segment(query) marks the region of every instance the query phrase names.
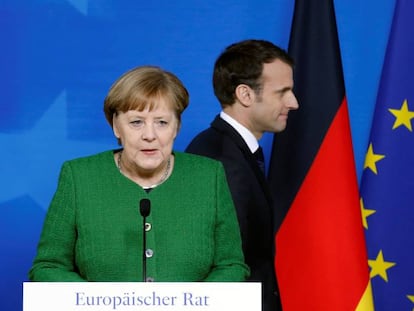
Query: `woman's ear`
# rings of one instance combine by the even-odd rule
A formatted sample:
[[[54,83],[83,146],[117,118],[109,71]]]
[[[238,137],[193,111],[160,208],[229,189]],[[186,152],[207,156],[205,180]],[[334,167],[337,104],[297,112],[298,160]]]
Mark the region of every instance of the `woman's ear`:
[[[250,106],[252,102],[254,99],[254,94],[253,90],[247,85],[245,84],[241,84],[236,87],[235,92],[236,99],[244,106]]]
[[[173,139],[175,140],[181,128],[181,117],[176,117],[175,133],[174,134]]]
[[[119,143],[120,140],[120,135],[121,137],[118,127],[118,121],[117,116],[115,113],[113,116],[112,123],[112,127],[115,138],[116,137]]]
[[[114,134],[117,138],[119,138],[118,135],[118,131],[116,117],[114,114],[112,121],[112,127]]]

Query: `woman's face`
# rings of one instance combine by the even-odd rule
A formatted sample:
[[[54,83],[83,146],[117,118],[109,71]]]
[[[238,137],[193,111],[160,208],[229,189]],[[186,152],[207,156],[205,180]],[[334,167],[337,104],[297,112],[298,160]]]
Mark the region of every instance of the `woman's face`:
[[[121,140],[124,149],[122,154],[122,158],[129,167],[133,167],[143,173],[150,173],[156,171],[166,163],[170,156],[173,148],[173,143],[178,132],[178,121],[174,112],[173,108],[161,98],[152,111],[147,108],[142,111],[130,110],[124,113],[120,112],[114,116],[113,123],[113,128],[115,136]]]

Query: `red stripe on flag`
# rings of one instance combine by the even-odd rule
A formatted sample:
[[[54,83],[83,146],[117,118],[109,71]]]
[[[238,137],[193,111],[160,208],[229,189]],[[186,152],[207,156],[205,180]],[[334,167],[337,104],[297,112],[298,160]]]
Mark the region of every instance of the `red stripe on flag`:
[[[346,99],[344,99],[324,139],[315,159],[298,192],[276,236],[276,259],[275,263],[284,311],[299,310],[324,310],[347,311],[355,309],[368,283],[368,271],[365,244],[359,202],[358,188],[350,132]]]

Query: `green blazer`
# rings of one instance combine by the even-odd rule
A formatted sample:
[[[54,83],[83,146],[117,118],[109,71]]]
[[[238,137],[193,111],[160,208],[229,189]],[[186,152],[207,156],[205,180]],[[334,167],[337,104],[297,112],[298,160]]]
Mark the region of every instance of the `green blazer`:
[[[143,281],[142,265],[143,249],[143,220],[139,210],[139,203],[142,198],[148,198],[151,202],[151,211],[147,219],[146,244],[151,256],[147,258],[147,277],[157,282],[180,281],[184,282],[201,281],[244,281],[248,276],[249,270],[244,261],[237,218],[222,166],[220,162],[202,157],[179,152],[175,152],[175,162],[172,174],[165,182],[148,193],[135,183],[121,174],[114,163],[112,150],[94,155],[65,162],[62,167],[57,190],[47,212],[36,255],[29,276],[32,281]]]

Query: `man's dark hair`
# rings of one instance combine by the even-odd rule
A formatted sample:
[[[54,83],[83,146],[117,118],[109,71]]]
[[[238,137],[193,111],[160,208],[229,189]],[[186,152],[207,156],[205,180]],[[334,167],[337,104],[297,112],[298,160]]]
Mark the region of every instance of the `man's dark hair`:
[[[240,42],[232,44],[225,49],[217,59],[214,66],[213,79],[213,83],[214,93],[223,107],[234,104],[235,98],[235,90],[238,85],[245,84],[254,90],[256,94],[260,94],[262,86],[261,78],[264,64],[273,62],[274,60],[279,59],[284,62],[293,67],[293,59],[282,49],[269,41],[261,40],[245,40]]]

